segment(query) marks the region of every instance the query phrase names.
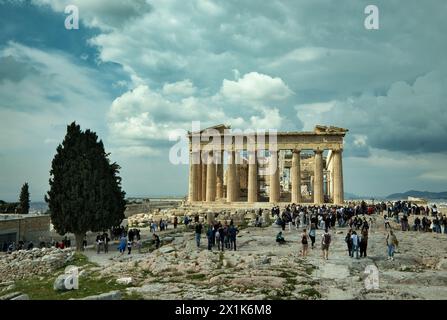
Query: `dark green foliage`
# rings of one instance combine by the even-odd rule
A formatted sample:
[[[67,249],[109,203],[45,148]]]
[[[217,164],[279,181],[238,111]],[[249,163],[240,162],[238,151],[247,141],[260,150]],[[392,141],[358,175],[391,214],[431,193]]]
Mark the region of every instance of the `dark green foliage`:
[[[81,131],[80,126],[74,122],[67,127],[67,131],[64,141],[57,148],[57,152],[52,162],[50,184],[50,189],[45,199],[48,203],[53,225],[59,234],[72,233],[76,234],[78,250],[84,234],[88,231],[98,232],[107,230],[111,227],[119,225],[124,218],[125,202],[125,193],[121,189],[121,179],[118,175],[120,167],[115,163],[110,163],[102,142],[95,133],[89,130]]]
[[[19,201],[20,205],[19,210],[21,214],[27,214],[29,213],[30,203],[30,199],[29,188],[28,183],[26,183],[22,186]]]
[[[0,203],[0,213],[18,213],[19,211],[19,203],[15,202],[14,203],[10,203],[2,201],[2,203]]]

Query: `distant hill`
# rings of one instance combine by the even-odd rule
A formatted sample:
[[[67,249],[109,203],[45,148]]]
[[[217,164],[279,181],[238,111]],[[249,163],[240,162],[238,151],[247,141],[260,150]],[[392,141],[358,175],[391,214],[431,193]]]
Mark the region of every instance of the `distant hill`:
[[[447,199],[447,191],[445,192],[437,192],[421,191],[412,190],[402,193],[397,193],[391,194],[386,197],[386,199],[407,199],[410,195],[410,197],[414,197],[428,199]]]
[[[350,200],[364,199],[368,199],[368,197],[361,196],[351,193],[345,192],[344,194],[344,198]]]

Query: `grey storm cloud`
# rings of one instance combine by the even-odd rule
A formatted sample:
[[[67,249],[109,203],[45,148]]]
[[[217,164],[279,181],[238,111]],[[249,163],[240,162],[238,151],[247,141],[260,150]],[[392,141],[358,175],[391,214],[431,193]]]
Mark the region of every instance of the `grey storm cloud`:
[[[401,151],[410,154],[424,152],[447,152],[447,115],[446,111],[447,91],[447,68],[442,68],[417,78],[413,84],[401,81],[393,83],[385,95],[365,94],[359,97],[336,102],[329,110],[321,112],[320,122],[330,124],[349,126],[351,136],[348,141],[354,152],[369,147],[393,151]],[[365,141],[355,141],[356,136],[365,137]]]
[[[44,37],[55,30],[42,30],[39,49],[13,36],[0,45],[0,112],[3,130],[14,133],[14,140],[0,136],[4,155],[0,175],[8,175],[0,189],[15,192],[9,186],[17,183],[16,172],[24,172],[18,160],[24,150],[31,148],[26,142],[31,135],[33,144],[49,149],[41,161],[39,172],[46,172],[54,148],[50,142],[62,139],[64,124],[76,120],[85,127],[100,131],[107,145],[123,168],[124,184],[129,193],[184,193],[187,183],[186,169],[168,164],[166,153],[170,142],[165,138],[171,129],[188,128],[192,120],[200,120],[204,126],[227,122],[236,128],[275,126],[278,130],[311,130],[317,123],[349,128],[345,147],[347,192],[376,192],[381,186],[359,186],[359,180],[399,171],[400,177],[413,176],[404,182],[425,188],[445,186],[446,176],[438,173],[445,171],[447,120],[446,106],[447,70],[445,61],[447,24],[447,2],[438,0],[374,1],[380,11],[380,29],[372,31],[364,28],[364,9],[371,1],[293,0],[256,1],[252,0],[218,0],[164,1],[72,0],[79,8],[82,28],[91,28],[92,33],[78,44],[96,52],[95,61],[101,65],[120,65],[125,76],[100,71],[95,65],[83,65],[69,52],[54,51]],[[52,10],[63,16],[66,0],[31,0],[43,10]],[[168,170],[177,183],[148,186],[147,175],[155,180]],[[112,78],[120,88],[119,92],[104,85],[104,78]],[[45,173],[39,183],[45,186],[48,178]],[[12,126],[20,122],[24,127]],[[362,171],[366,166],[371,172]]]
[[[29,74],[32,73],[37,74],[38,70],[31,66],[30,64],[18,61],[12,56],[5,56],[0,58],[0,81],[11,80],[9,81],[18,82],[23,79]]]

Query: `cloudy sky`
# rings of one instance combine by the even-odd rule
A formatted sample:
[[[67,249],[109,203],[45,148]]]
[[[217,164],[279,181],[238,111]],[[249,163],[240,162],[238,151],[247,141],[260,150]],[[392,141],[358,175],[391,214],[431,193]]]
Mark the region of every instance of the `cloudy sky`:
[[[94,0],[0,0],[0,199],[15,201],[22,182],[29,181],[32,199],[40,202],[48,188],[49,170],[56,147],[63,139],[67,124],[75,120],[84,128],[90,128],[99,134],[112,158],[122,166],[123,187],[129,196],[186,195],[188,166],[169,164],[168,153],[173,142],[168,139],[170,130],[191,128],[191,121],[201,121],[203,126],[227,123],[240,128],[276,128],[280,130],[310,130],[317,124],[341,126],[350,129],[345,141],[344,163],[345,191],[355,194],[377,196],[414,189],[436,191],[447,191],[447,40],[447,2],[439,0],[334,1],[330,0],[259,1],[251,0]],[[364,7],[372,3],[379,7],[379,30],[366,30]],[[79,30],[67,30],[64,25],[68,3],[79,7]]]

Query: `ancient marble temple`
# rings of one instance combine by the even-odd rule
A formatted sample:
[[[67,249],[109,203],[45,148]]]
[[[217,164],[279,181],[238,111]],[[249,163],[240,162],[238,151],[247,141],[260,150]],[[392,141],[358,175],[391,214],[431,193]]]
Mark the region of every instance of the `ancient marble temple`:
[[[189,191],[188,198],[189,202],[218,202],[223,203],[246,202],[250,203],[263,202],[277,203],[282,202],[323,204],[327,203],[342,204],[344,200],[342,158],[343,139],[348,130],[341,128],[329,126],[316,126],[313,132],[276,132],[273,140],[272,133],[267,132],[263,140],[255,135],[248,136],[244,133],[231,131],[229,126],[219,125],[195,132],[188,132],[190,156],[189,177]],[[210,136],[210,131],[218,132],[221,138],[210,147],[210,139],[202,139],[203,136]]]

